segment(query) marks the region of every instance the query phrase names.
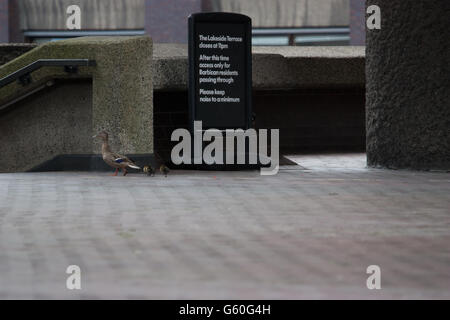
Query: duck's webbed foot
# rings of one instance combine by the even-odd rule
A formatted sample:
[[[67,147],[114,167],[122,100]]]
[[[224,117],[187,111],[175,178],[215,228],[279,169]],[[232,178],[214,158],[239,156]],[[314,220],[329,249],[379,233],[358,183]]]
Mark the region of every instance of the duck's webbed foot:
[[[117,176],[119,171],[119,169],[118,167],[113,175],[112,173],[112,176]]]
[[[129,172],[125,169],[123,169],[124,173],[123,172],[123,176],[126,176],[128,173]]]

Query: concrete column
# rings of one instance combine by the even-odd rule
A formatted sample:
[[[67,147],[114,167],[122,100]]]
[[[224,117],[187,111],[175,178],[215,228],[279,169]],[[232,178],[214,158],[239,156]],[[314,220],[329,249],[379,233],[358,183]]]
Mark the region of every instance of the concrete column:
[[[365,35],[366,31],[365,22],[365,0],[350,0],[350,39],[351,37],[350,44],[353,45],[365,45]]]
[[[8,43],[9,41],[9,4],[9,0],[0,0],[0,43]]]
[[[450,169],[450,64],[448,28],[448,15],[450,4],[449,0],[421,0],[413,1],[391,0],[367,0],[366,5],[378,5],[381,9],[381,30],[367,30],[366,70],[367,94],[366,108],[367,112],[367,151],[368,165],[373,167],[377,166],[393,168],[432,169]]]
[[[19,11],[18,0],[0,0],[0,43],[17,43],[24,42],[24,38],[23,33],[21,29],[20,22],[20,16]]]
[[[145,8],[146,12],[145,27],[146,31],[152,38],[155,43],[187,43],[187,18],[192,13],[201,12],[203,7],[206,7],[208,1],[200,0],[145,0]]]
[[[2,162],[0,172],[10,172],[25,171],[35,168],[56,157],[65,155],[96,154],[100,153],[100,144],[91,137],[101,130],[106,130],[110,135],[110,146],[118,153],[132,155],[137,160],[150,156],[153,152],[153,92],[152,41],[148,36],[140,37],[85,37],[47,43],[0,67],[0,78],[9,74],[39,59],[90,59],[96,61],[96,67],[79,67],[78,72],[73,74],[67,74],[63,68],[42,68],[32,73],[33,82],[25,87],[15,81],[0,89],[0,102],[8,102],[47,83],[51,79],[56,79],[55,91],[62,94],[37,94],[31,99],[25,99],[12,106],[7,115],[0,117],[0,151]],[[65,94],[57,89],[61,79],[92,79],[92,84],[85,88],[73,82],[73,87],[65,87],[69,92]],[[85,112],[71,111],[72,107],[81,108]],[[86,91],[78,97],[73,95],[79,90]],[[82,169],[77,162],[75,168]],[[91,97],[85,97],[90,90]]]

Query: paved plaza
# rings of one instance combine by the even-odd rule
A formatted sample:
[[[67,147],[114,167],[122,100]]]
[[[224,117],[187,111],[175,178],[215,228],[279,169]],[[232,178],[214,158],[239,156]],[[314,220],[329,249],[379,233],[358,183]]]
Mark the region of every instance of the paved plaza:
[[[300,165],[283,166],[277,176],[260,176],[258,171],[232,172],[190,171],[174,171],[166,178],[160,175],[149,177],[142,174],[114,177],[106,173],[72,172],[0,174],[0,299],[98,299],[102,298],[149,299],[271,299],[360,298],[365,299],[398,298],[450,298],[450,174],[443,172],[419,172],[366,169],[364,154],[318,155],[289,157]],[[77,264],[81,269],[82,290],[67,290],[66,285],[66,267]],[[368,290],[366,286],[366,267],[377,264],[381,269],[381,290]]]

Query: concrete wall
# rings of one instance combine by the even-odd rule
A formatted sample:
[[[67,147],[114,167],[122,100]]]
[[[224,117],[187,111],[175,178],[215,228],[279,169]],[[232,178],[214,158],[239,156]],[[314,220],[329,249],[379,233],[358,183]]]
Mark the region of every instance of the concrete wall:
[[[47,83],[49,79],[71,79],[88,78],[92,79],[92,102],[90,106],[91,122],[87,133],[74,129],[72,133],[84,139],[86,134],[90,137],[103,129],[108,131],[111,137],[110,142],[115,151],[125,154],[132,154],[145,155],[153,153],[153,97],[152,74],[152,43],[149,37],[89,37],[61,41],[45,44],[0,67],[0,77],[3,77],[39,59],[46,58],[62,59],[67,58],[82,58],[94,60],[98,63],[95,67],[80,67],[78,74],[67,74],[62,67],[43,68],[32,73],[33,82],[29,86],[24,87],[16,83],[12,83],[0,89],[0,105],[4,102],[10,101],[43,83]],[[3,168],[16,168],[13,170],[25,170],[40,164],[29,156],[27,166],[14,167],[14,163],[3,163]],[[32,134],[21,138],[29,142],[30,152],[42,137]],[[91,146],[88,151],[92,154],[100,152],[100,144],[89,137],[87,143]],[[53,135],[48,133],[49,143],[54,143],[54,151],[60,147],[57,132]],[[52,122],[38,121],[37,125],[41,127],[43,132],[51,132]],[[7,150],[14,155],[8,157],[9,161],[21,155],[13,147]],[[10,134],[0,135],[0,144],[8,143]],[[45,156],[51,158],[54,154],[45,149],[37,149]],[[17,106],[17,102],[8,108],[14,110]],[[68,149],[60,149],[59,153],[65,153]],[[77,149],[72,152],[78,153]]]
[[[365,87],[365,48],[352,46],[334,47],[314,47],[286,46],[284,47],[253,47],[252,73],[253,87],[256,90],[293,89],[316,88],[342,88]],[[154,90],[187,90],[188,84],[188,59],[187,46],[180,44],[159,44],[154,47]]]
[[[187,16],[191,13],[210,10],[241,13],[251,16],[254,27],[345,26],[349,25],[349,0],[200,0],[62,0],[19,0],[21,15],[21,29],[26,30],[64,30],[67,16],[66,9],[69,5],[75,4],[79,5],[82,11],[82,29],[144,29],[145,20],[150,24],[151,36],[157,40],[157,32],[168,33],[167,28],[180,24],[185,25]],[[165,42],[171,42],[169,37],[164,37]]]
[[[300,27],[349,26],[349,0],[247,0],[243,1],[239,0],[211,0],[211,7],[212,11],[216,11],[235,12],[245,14],[252,18],[253,27]]]
[[[354,150],[363,151],[365,147],[365,58],[364,47],[253,47],[253,110],[256,114],[256,128],[280,128],[280,146],[283,152],[299,152],[325,150]],[[187,61],[187,46],[179,44],[156,44],[154,50],[154,126],[155,150],[163,157],[170,160],[170,152],[173,145],[170,141],[171,132],[177,128],[188,128]]]
[[[23,42],[23,36],[20,30],[19,14],[18,3],[19,0],[0,0],[0,43],[19,42]]]
[[[206,11],[220,11],[246,14],[252,18],[253,27],[305,27],[348,26],[350,13],[349,0],[248,0],[244,1],[236,0],[146,0],[146,29],[155,42],[166,43],[187,43],[187,17],[192,13]]]
[[[350,14],[349,0],[202,0],[53,0],[0,0],[0,42],[23,42],[23,30],[66,30],[67,6],[74,4],[79,5],[82,12],[82,30],[110,30],[145,29],[155,42],[172,43],[187,43],[187,18],[191,13],[209,11],[221,11],[242,13],[250,16],[253,20],[253,27],[304,27],[349,26]],[[8,31],[9,37],[5,38]]]
[[[163,156],[170,158],[170,134],[174,129],[188,126],[187,69],[187,49],[185,45],[157,44],[151,56],[152,48],[146,45],[136,45],[135,41],[140,42],[139,38],[114,38],[76,39],[48,44],[32,51],[0,68],[0,77],[40,57],[63,57],[70,53],[72,57],[96,58],[98,66],[91,71],[80,68],[79,75],[67,75],[59,68],[52,68],[33,73],[34,84],[50,76],[74,80],[80,77],[93,78],[92,105],[88,111],[92,116],[90,124],[85,126],[91,135],[102,126],[110,130],[114,149],[124,153],[140,153],[143,141],[145,148],[154,148]],[[280,139],[282,150],[294,152],[312,150],[342,149],[363,150],[365,141],[364,104],[365,60],[363,47],[259,47],[253,49],[253,78],[254,98],[253,109],[256,114],[256,128],[282,128]],[[152,65],[153,84],[149,84],[146,72],[142,73],[142,65]],[[99,153],[99,144],[92,144],[89,149],[76,149],[89,154]],[[154,105],[146,106],[141,102],[153,93],[153,85],[155,89]],[[38,121],[46,130],[54,125],[46,124],[45,118]],[[12,83],[14,93],[21,87]],[[23,133],[32,138],[38,136],[34,133]],[[0,89],[0,105],[4,90]],[[60,97],[61,93],[55,91],[55,96]],[[41,147],[46,155],[48,149]],[[93,168],[88,166],[82,168],[88,170]],[[105,46],[106,50],[95,46]],[[62,87],[63,92],[70,87]],[[119,46],[125,40],[125,46]],[[54,152],[47,155],[52,158]],[[108,61],[102,62],[106,57]]]
[[[2,166],[0,168],[0,172],[7,172],[26,171],[56,156],[63,154],[92,154],[92,148],[92,82],[87,80],[80,80],[63,83],[43,91],[18,103],[8,113],[0,115],[0,150]]]
[[[163,1],[157,0],[145,0],[145,8],[146,16],[145,29],[155,42],[164,43],[187,43],[188,35],[187,27],[188,17],[191,13],[200,12],[202,11],[202,0],[167,0]]]
[[[381,9],[382,24],[380,30],[367,30],[367,153],[369,165],[393,168],[436,169],[450,170],[450,109],[449,105],[450,95],[450,40],[448,36],[450,4],[449,0],[415,1],[368,0],[367,5],[377,4]]]

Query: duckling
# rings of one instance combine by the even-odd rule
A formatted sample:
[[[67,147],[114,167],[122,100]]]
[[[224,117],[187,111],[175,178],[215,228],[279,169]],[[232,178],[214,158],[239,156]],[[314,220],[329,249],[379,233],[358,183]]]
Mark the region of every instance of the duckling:
[[[92,138],[99,138],[103,141],[102,148],[102,156],[104,161],[110,166],[117,169],[113,175],[113,176],[117,176],[120,169],[122,169],[124,173],[123,176],[125,176],[128,174],[127,167],[140,170],[141,168],[136,165],[133,161],[126,157],[122,155],[112,152],[109,145],[108,140],[108,133],[104,131],[103,130]]]
[[[143,172],[147,174],[149,176],[153,176],[155,175],[155,171],[153,167],[149,165],[143,167]]]
[[[169,172],[170,171],[168,167],[163,164],[160,167],[160,171],[166,178]]]
[[[166,178],[169,172],[170,172],[169,168],[165,165],[165,161],[164,160],[156,150],[154,153],[156,162],[159,166],[160,165],[159,170]]]

